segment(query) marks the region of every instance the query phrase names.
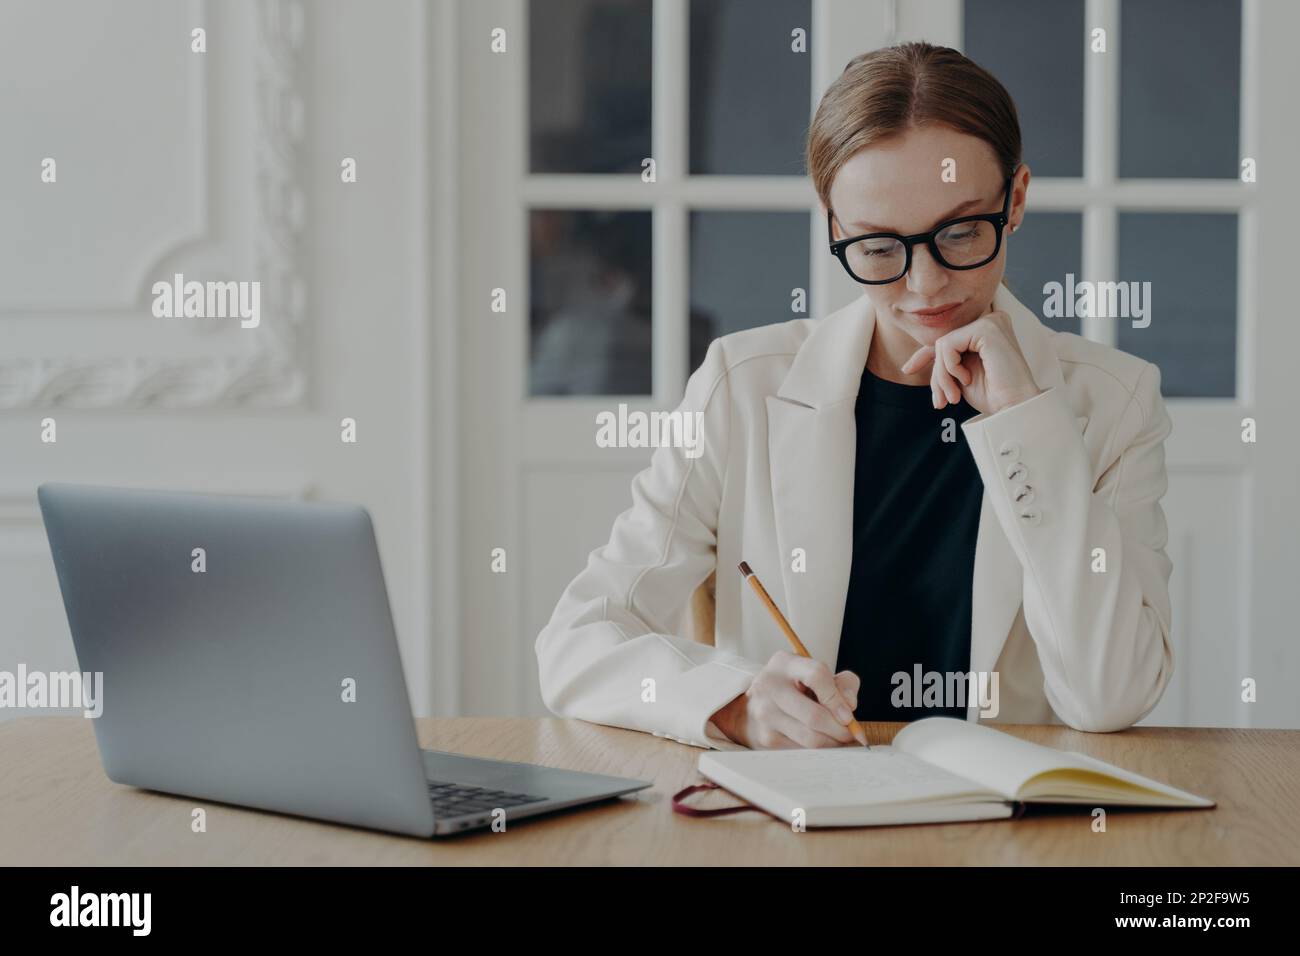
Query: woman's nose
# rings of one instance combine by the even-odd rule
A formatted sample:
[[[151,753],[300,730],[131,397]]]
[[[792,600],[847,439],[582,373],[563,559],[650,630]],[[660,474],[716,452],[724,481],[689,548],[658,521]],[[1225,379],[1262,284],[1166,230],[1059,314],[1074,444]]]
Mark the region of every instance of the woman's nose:
[[[912,263],[907,275],[907,283],[909,291],[928,297],[943,287],[948,281],[947,270],[935,260],[928,247],[919,243],[913,250]]]

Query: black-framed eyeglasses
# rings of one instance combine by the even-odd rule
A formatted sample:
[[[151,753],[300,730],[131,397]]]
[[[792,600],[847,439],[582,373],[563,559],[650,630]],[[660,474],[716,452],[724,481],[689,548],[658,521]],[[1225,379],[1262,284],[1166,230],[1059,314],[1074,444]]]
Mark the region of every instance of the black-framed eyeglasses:
[[[930,231],[908,236],[885,232],[878,232],[835,240],[832,225],[833,210],[827,209],[827,219],[831,253],[837,257],[852,278],[862,284],[888,284],[902,278],[910,270],[914,245],[925,242],[936,262],[949,269],[966,270],[978,268],[992,261],[999,253],[1004,228],[1007,224],[1015,172],[1006,179],[1002,212],[961,217],[940,224]]]

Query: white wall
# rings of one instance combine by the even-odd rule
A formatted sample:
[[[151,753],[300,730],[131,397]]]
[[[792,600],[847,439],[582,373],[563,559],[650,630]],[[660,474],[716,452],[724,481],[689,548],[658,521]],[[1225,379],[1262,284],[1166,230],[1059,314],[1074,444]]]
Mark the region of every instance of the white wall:
[[[37,483],[51,480],[292,495],[364,503],[373,515],[414,705],[419,714],[454,708],[455,674],[433,663],[441,653],[452,663],[454,569],[439,565],[455,548],[446,530],[450,403],[435,403],[453,364],[438,345],[454,319],[445,299],[431,308],[428,288],[447,281],[449,267],[429,268],[435,249],[445,262],[449,219],[443,206],[428,208],[430,188],[443,189],[445,174],[427,175],[448,102],[426,100],[432,52],[447,41],[437,25],[446,3],[145,3],[71,6],[12,0],[0,14],[0,61],[43,71],[0,94],[9,143],[0,176],[0,228],[7,251],[30,246],[34,234],[53,240],[38,252],[0,257],[0,668],[64,669],[76,664],[34,494]],[[263,322],[256,330],[150,317],[150,284],[175,270],[198,279],[263,277]],[[271,373],[248,391],[203,363],[218,355],[241,363],[258,346]],[[268,279],[281,271],[298,278],[307,300],[297,322],[284,298],[272,305]],[[303,221],[266,209],[260,184],[302,203]],[[132,360],[168,354],[169,375],[131,372]],[[257,110],[258,88],[279,90],[284,113]],[[50,154],[58,161],[58,183],[40,184],[40,159]],[[358,183],[342,185],[339,164],[344,155],[358,159]],[[191,25],[208,28],[208,53],[189,52]],[[340,442],[339,419],[357,419],[358,444]],[[57,421],[57,444],[39,441],[40,421],[49,415]],[[297,15],[304,19],[301,45],[293,40]],[[300,105],[304,122],[298,137],[292,111]],[[61,68],[75,46],[78,68]],[[140,377],[159,393],[140,392]]]

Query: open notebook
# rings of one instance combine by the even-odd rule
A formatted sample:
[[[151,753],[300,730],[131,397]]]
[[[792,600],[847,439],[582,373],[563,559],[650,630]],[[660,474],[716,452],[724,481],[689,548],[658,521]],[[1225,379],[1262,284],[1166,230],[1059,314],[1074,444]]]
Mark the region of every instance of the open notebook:
[[[891,746],[794,750],[708,752],[699,756],[699,772],[730,792],[782,820],[791,821],[796,808],[802,808],[806,827],[883,825],[1006,818],[1013,815],[1016,803],[1081,804],[1092,806],[1213,807],[1215,803],[1076,752],[1061,751],[1024,741],[986,726],[946,717],[931,717],[912,722],[896,735]]]

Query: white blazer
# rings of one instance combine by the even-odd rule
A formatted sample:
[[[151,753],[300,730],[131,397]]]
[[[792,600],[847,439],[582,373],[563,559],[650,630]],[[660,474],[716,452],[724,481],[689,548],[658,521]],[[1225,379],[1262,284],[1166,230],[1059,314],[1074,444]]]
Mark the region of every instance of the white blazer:
[[[874,327],[874,310],[864,296],[821,320],[800,319],[726,335],[714,341],[688,383],[679,410],[702,413],[701,452],[661,446],[632,483],[632,507],[616,517],[608,543],[590,553],[586,567],[567,587],[536,642],[542,699],[556,715],[644,731],[702,747],[737,749],[708,718],[748,688],[754,674],[788,642],[736,568],[747,560],[813,656],[834,670],[850,573],[856,437],[855,402]],[[1135,724],[1156,706],[1173,670],[1166,520],[1159,502],[1167,487],[1163,443],[1171,428],[1154,364],[1076,335],[1052,331],[1001,285],[993,306],[1010,314],[1018,343],[1042,394],[992,415],[979,414],[961,424],[985,487],[974,562],[970,670],[998,673],[999,711],[991,721],[1061,723],[1085,731],[1113,731]],[[679,624],[693,591],[716,569],[716,620],[713,646],[681,636]],[[804,550],[806,570],[796,571],[793,552]],[[983,719],[972,700],[966,719]]]

